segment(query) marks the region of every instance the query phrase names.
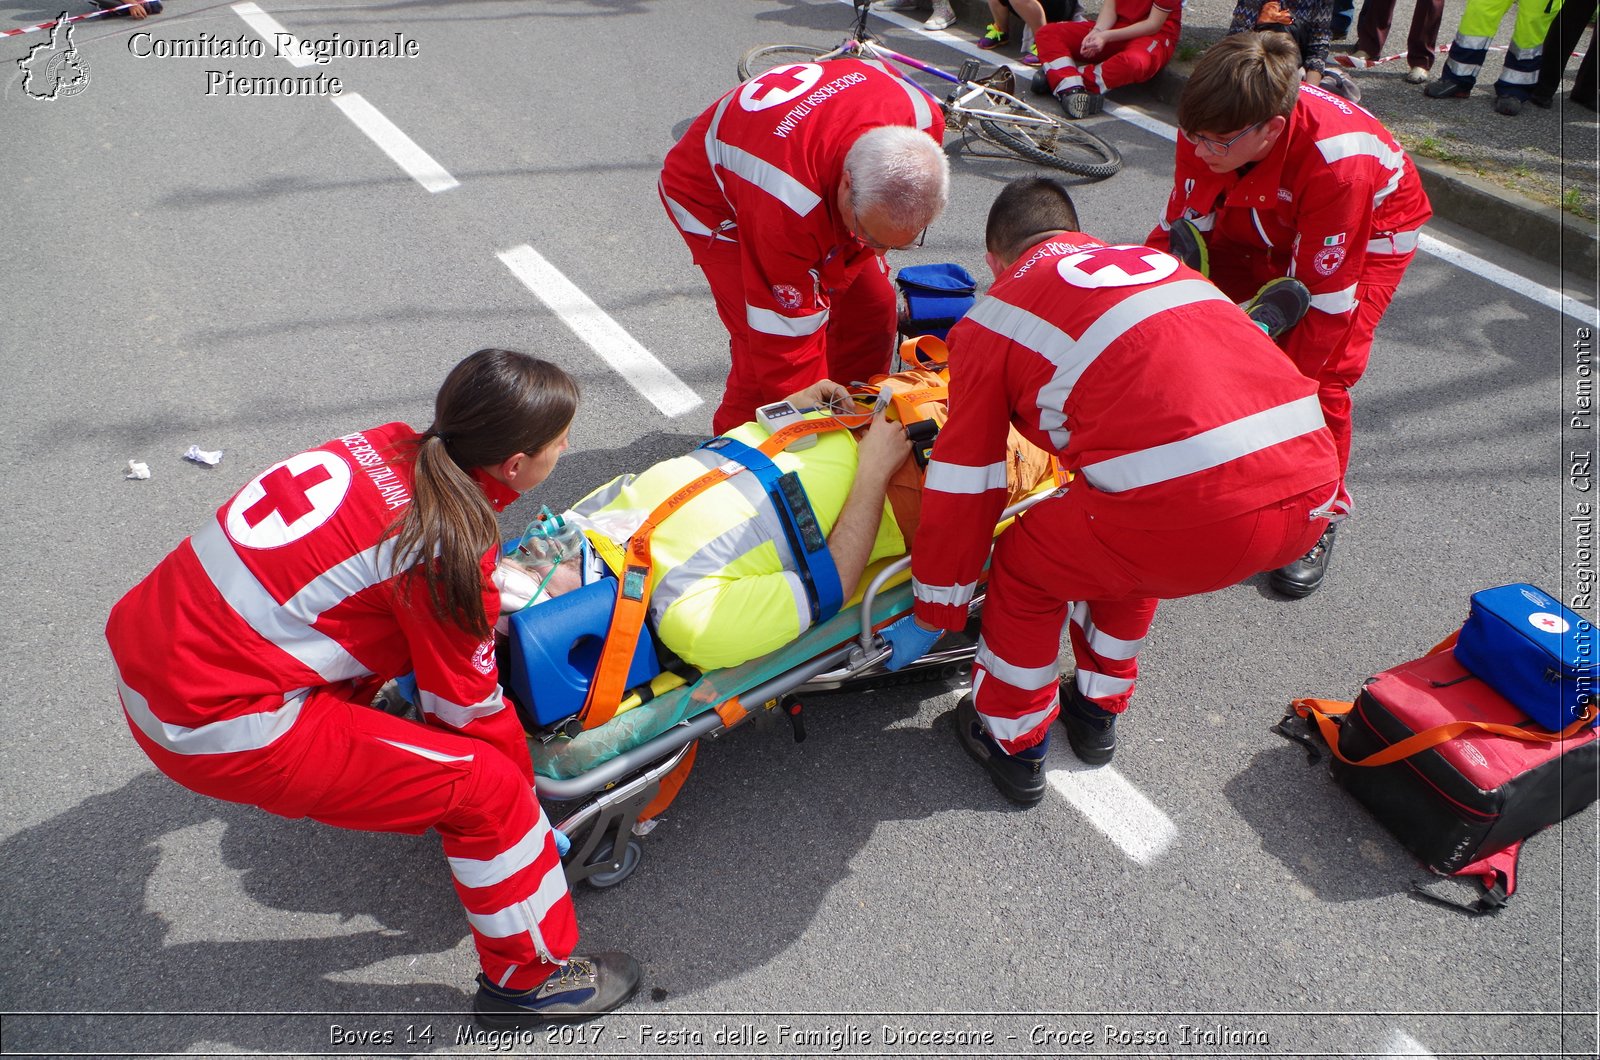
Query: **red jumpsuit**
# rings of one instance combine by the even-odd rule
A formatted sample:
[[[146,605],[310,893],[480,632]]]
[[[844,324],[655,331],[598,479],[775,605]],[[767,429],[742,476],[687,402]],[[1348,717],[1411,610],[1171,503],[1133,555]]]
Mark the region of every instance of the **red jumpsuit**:
[[[1119,29],[1143,22],[1155,7],[1169,12],[1167,19],[1154,33],[1113,43],[1105,53],[1088,62],[1078,59],[1078,50],[1096,22],[1087,20],[1050,23],[1036,32],[1035,39],[1044,72],[1053,93],[1079,87],[1098,94],[1116,88],[1149,80],[1171,60],[1181,29],[1181,0],[1116,0],[1116,17],[1112,29]]]
[[[422,579],[394,575],[388,529],[412,498],[414,430],[397,423],[345,436],[279,463],[250,482],[113,607],[107,628],[122,704],[135,740],[162,772],[197,793],[351,829],[412,833],[437,829],[487,977],[510,990],[534,987],[571,954],[577,935],[572,905],[550,827],[532,792],[532,765],[518,717],[501,697],[492,638],[482,641],[435,617]],[[427,725],[394,717],[368,706],[380,681],[414,670]],[[516,494],[493,480],[480,479],[491,502],[503,508]],[[499,610],[486,556],[484,605],[491,614]]]
[[[887,125],[915,126],[941,144],[945,125],[938,105],[914,85],[875,62],[841,60],[776,68],[732,90],[697,119],[667,155],[658,185],[665,207],[710,284],[720,318],[730,334],[731,369],[722,403],[712,418],[717,434],[754,419],[755,408],[825,378],[863,380],[887,370],[896,328],[895,298],[881,254],[865,246],[852,232],[853,218],[840,216],[837,198],[846,153],[864,131]]]
[[[1059,635],[1069,615],[1078,689],[1107,711],[1125,710],[1137,673],[1136,657],[1159,601],[1220,589],[1304,554],[1326,526],[1324,508],[1339,489],[1337,459],[1310,380],[1300,375],[1252,322],[1212,284],[1166,255],[1143,247],[1109,246],[1082,234],[1066,232],[1026,251],[951,333],[950,417],[936,440],[924,487],[922,528],[912,550],[916,617],[931,628],[960,629],[982,571],[989,538],[1005,499],[1005,438],[1011,424],[1077,475],[1070,488],[1036,505],[1001,534],[995,545],[973,682],[974,705],[1003,749],[1013,754],[1042,740],[1058,709]],[[927,540],[928,526],[941,527],[937,540]]]
[[[1350,389],[1365,372],[1376,327],[1414,255],[1420,229],[1433,213],[1415,166],[1385,127],[1365,110],[1319,88],[1302,85],[1288,127],[1265,159],[1241,171],[1216,175],[1207,168],[1196,145],[1178,138],[1174,187],[1162,221],[1149,236],[1150,245],[1166,249],[1171,220],[1186,216],[1206,235],[1212,280],[1237,302],[1251,297],[1266,281],[1285,274],[1300,279],[1312,293],[1312,306],[1306,317],[1281,340],[1290,359],[1308,377],[1317,380],[1324,413],[1337,443],[1341,470],[1348,470],[1351,430]]]

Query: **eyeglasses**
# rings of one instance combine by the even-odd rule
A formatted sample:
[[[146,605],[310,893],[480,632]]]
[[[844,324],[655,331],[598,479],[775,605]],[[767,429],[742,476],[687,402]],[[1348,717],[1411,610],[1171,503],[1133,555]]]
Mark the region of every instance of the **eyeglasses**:
[[[1198,146],[1203,147],[1212,153],[1218,155],[1226,154],[1235,143],[1249,133],[1259,129],[1265,122],[1250,125],[1226,141],[1219,141],[1200,134],[1192,134],[1186,130],[1182,130],[1182,134],[1187,141]]]
[[[879,242],[871,238],[866,234],[861,224],[858,211],[852,205],[852,214],[853,222],[851,231],[857,240],[870,249],[878,251],[901,251],[923,247],[927,233],[926,227],[921,230],[915,240],[901,245],[890,245]]]

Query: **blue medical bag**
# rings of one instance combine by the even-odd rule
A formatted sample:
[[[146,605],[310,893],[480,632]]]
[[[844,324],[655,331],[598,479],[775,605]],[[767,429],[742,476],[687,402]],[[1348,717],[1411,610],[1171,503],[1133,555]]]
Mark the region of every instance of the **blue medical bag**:
[[[508,619],[508,664],[504,675],[531,728],[540,728],[578,713],[583,707],[611,620],[617,594],[617,580],[609,576],[516,612]],[[644,683],[660,673],[653,636],[647,624],[641,631],[626,681],[630,689]]]
[[[1595,701],[1597,636],[1594,626],[1536,587],[1518,583],[1482,590],[1472,595],[1470,613],[1453,651],[1460,664],[1545,728],[1557,732],[1581,717],[1585,708]]]
[[[977,283],[969,271],[956,263],[937,263],[903,267],[896,274],[896,283],[900,292],[899,333],[909,338],[927,334],[944,339],[948,331],[975,304]]]

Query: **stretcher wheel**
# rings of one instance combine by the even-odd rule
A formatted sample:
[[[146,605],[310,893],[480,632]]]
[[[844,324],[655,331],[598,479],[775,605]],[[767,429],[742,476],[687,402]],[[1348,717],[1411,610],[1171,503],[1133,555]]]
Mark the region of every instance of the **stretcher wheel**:
[[[635,838],[629,837],[620,859],[613,858],[614,843],[609,839],[596,849],[589,864],[604,864],[615,862],[617,867],[592,872],[584,879],[590,886],[600,889],[606,889],[621,883],[635,871],[642,859],[642,846]]]

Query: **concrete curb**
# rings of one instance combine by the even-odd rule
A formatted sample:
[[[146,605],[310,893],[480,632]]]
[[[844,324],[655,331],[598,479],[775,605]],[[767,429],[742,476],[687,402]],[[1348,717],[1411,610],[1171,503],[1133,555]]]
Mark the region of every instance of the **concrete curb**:
[[[1593,281],[1600,277],[1600,226],[1558,208],[1541,204],[1460,168],[1411,153],[1435,212],[1435,217],[1474,231],[1525,255],[1549,263],[1574,276]],[[1166,112],[1158,116],[1171,121],[1193,63],[1174,62],[1147,83],[1116,90],[1115,100]],[[990,18],[983,0],[951,0],[960,26],[980,34]]]

